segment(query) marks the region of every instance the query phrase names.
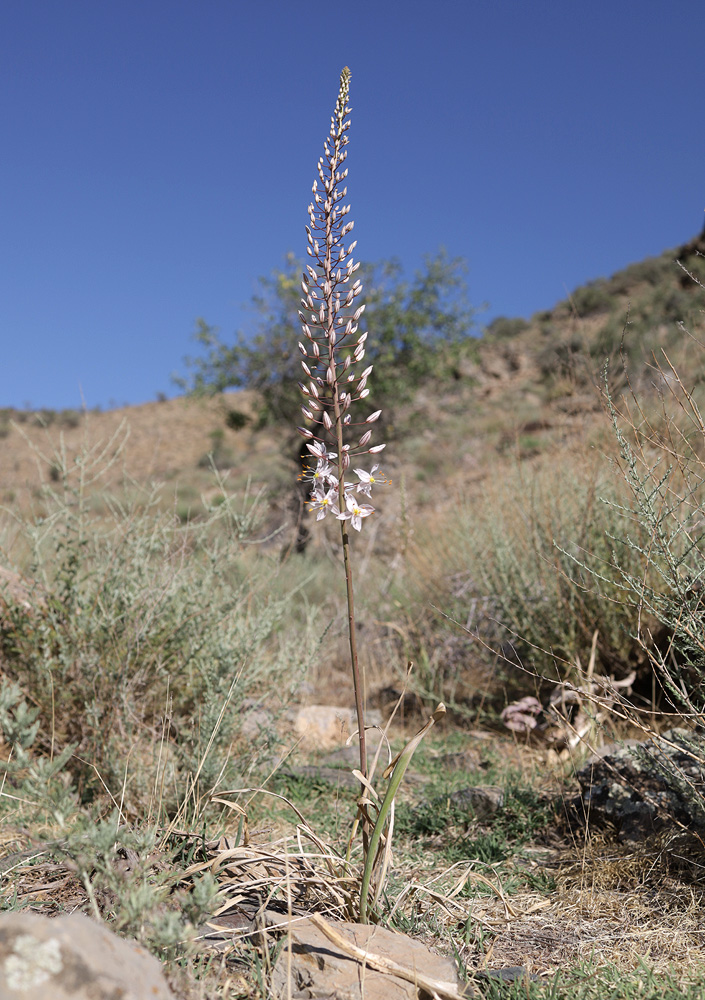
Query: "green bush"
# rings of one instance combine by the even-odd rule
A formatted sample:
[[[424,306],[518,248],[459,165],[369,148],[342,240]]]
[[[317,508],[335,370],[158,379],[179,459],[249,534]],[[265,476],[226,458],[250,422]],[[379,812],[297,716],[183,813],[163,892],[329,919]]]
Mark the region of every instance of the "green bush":
[[[579,317],[583,317],[610,310],[614,305],[614,294],[605,278],[601,278],[583,285],[572,293],[569,300],[569,304]]]
[[[530,324],[524,319],[519,317],[515,318],[510,318],[503,316],[495,318],[486,328],[486,336],[502,340],[513,338],[526,329],[528,329]]]
[[[449,576],[456,594],[445,592],[442,609],[478,637],[474,659],[499,656],[499,676],[504,678],[505,690],[514,694],[533,692],[544,681],[553,685],[571,675],[578,660],[586,664],[593,633],[598,630],[597,669],[623,677],[639,659],[638,645],[631,634],[635,598],[621,581],[603,582],[616,561],[612,536],[621,523],[616,482],[590,468],[582,468],[579,462],[557,469],[553,455],[545,455],[526,478],[521,466],[488,493],[482,503],[458,514],[450,546],[453,562]],[[635,574],[640,563],[636,553],[629,564]]]
[[[185,526],[160,504],[159,490],[131,494],[132,500],[104,494],[101,517],[91,515],[96,492],[90,493],[90,458],[85,455],[70,469],[61,463],[60,485],[44,490],[45,517],[22,521],[8,533],[16,552],[23,543],[27,551],[28,596],[17,597],[9,587],[4,592],[0,639],[4,674],[37,709],[35,750],[52,757],[74,748],[66,765],[84,802],[124,788],[124,813],[141,815],[158,800],[172,811],[197,774],[194,795],[208,792],[219,780],[232,780],[250,765],[255,747],[251,741],[238,744],[242,702],[269,693],[273,714],[285,702],[316,648],[315,637],[305,627],[294,634],[283,626],[292,597],[270,596],[278,567],[258,558],[256,571],[251,568],[251,537],[260,517],[261,497],[242,503],[219,483],[219,503]],[[4,551],[4,565],[11,564],[11,552]]]

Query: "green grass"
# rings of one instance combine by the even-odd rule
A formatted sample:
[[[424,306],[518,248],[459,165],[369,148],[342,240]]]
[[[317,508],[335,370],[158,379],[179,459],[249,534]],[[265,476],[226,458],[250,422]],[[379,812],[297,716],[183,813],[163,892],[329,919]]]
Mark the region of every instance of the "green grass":
[[[592,962],[586,961],[574,967],[557,971],[554,975],[542,981],[527,981],[526,976],[512,983],[506,983],[490,978],[477,982],[477,988],[483,1000],[569,1000],[700,1000],[705,990],[705,973],[685,981],[676,973],[654,973],[645,962],[638,968],[630,972],[607,965],[592,966]]]

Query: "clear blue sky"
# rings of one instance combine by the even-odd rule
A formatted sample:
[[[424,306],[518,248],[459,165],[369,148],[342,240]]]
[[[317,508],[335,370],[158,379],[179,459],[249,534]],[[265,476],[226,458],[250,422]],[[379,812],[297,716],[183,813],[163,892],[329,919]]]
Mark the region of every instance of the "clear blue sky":
[[[290,249],[302,255],[310,187],[336,96],[339,71],[347,63],[353,71],[349,193],[359,254],[370,261],[397,254],[411,270],[440,245],[468,259],[470,299],[490,304],[486,315],[526,315],[552,305],[574,286],[685,241],[700,231],[705,215],[705,134],[702,93],[705,5],[674,0],[404,0],[370,0],[316,5],[266,0],[7,0],[0,5],[0,316],[3,340],[0,405],[66,407],[118,404],[148,401],[160,390],[172,394],[170,375],[193,348],[190,336],[199,315],[228,335],[252,322],[247,306],[259,275],[273,271]]]

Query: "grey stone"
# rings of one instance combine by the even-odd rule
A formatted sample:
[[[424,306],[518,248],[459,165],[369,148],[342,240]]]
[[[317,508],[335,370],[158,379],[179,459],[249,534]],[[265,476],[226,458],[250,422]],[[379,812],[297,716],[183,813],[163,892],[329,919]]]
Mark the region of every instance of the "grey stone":
[[[476,971],[474,975],[476,979],[493,980],[498,980],[502,982],[514,982],[524,980],[528,977],[529,981],[538,981],[540,976],[528,972],[526,968],[522,966],[513,966],[499,969],[492,969]]]
[[[418,1000],[419,990],[414,984],[389,974],[376,971],[337,949],[310,920],[292,921],[290,932],[273,972],[272,985],[275,994],[282,999],[289,996],[293,999],[334,997],[339,1000]],[[457,986],[458,980],[455,962],[433,954],[421,942],[378,926],[328,921],[334,929],[358,947],[439,981]]]
[[[582,817],[593,823],[614,825],[621,843],[637,844],[677,823],[689,827],[705,828],[705,737],[682,729],[674,729],[646,742],[622,748],[588,762],[577,774],[581,790],[579,805]]]
[[[118,937],[107,928],[78,913],[52,919],[31,913],[13,912],[0,916],[0,1000],[173,1000],[173,996],[163,976],[159,962],[142,947]]]
[[[467,787],[454,792],[450,796],[450,800],[455,806],[470,811],[474,818],[482,821],[496,814],[504,806],[504,791],[500,786],[481,786]]]

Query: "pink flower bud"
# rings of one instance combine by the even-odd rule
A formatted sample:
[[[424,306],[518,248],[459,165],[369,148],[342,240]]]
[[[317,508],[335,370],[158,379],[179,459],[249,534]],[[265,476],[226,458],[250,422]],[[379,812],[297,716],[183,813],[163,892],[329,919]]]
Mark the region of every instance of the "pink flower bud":
[[[297,427],[297,431],[305,438],[313,438],[313,433],[308,429],[304,427]]]
[[[330,417],[327,411],[323,411],[322,417],[324,425],[328,431],[332,428],[332,422]]]
[[[370,454],[374,454],[382,451],[386,446],[386,444],[381,444],[372,447],[368,450]]]
[[[358,444],[361,447],[367,444],[371,437],[373,431],[369,430],[364,433],[360,438]]]
[[[366,423],[372,423],[378,420],[381,414],[382,409],[375,411],[366,418]]]

